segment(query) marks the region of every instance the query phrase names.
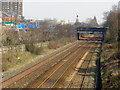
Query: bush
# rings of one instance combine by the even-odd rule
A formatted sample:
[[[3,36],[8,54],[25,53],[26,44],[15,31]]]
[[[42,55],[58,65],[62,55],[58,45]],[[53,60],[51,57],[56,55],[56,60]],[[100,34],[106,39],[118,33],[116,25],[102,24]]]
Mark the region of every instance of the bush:
[[[43,48],[35,48],[35,53],[36,55],[40,55],[43,51]]]
[[[6,40],[7,44],[10,45],[12,44],[12,41],[10,37],[7,37]]]
[[[35,47],[31,42],[30,44],[26,44],[25,47],[27,52],[28,51],[32,53],[35,53]]]
[[[50,49],[54,49],[58,48],[58,46],[56,42],[54,41],[50,41],[48,45],[49,50]]]
[[[77,39],[74,37],[70,39],[70,42],[73,42]]]
[[[112,47],[113,49],[117,49],[118,47],[118,42],[114,42],[113,44],[112,42]]]
[[[31,42],[30,44],[26,44],[25,47],[26,47],[26,51],[30,52],[34,54],[39,55],[43,52],[43,48],[42,47],[40,48],[35,47]]]

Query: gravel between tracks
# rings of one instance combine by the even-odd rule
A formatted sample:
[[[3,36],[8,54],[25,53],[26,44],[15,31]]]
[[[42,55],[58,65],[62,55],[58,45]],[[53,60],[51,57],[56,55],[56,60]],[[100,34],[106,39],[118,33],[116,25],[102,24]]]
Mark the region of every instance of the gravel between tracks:
[[[98,58],[97,54],[99,53],[99,48],[100,42],[99,44],[95,44],[95,47],[92,47],[89,53],[82,64],[83,65],[79,68],[76,67],[78,66],[75,66],[79,63],[74,64],[72,68],[71,70],[70,68],[69,73],[67,70],[67,73],[63,75],[64,76],[60,79],[62,80],[59,80],[59,84],[58,82],[54,88],[68,88],[66,87],[69,82],[70,82],[71,78],[73,78],[72,83],[70,86],[70,88],[81,88],[81,84],[85,73],[86,71],[87,66],[88,64],[89,63],[88,71],[87,70],[86,76],[84,82],[83,88],[95,88],[96,84],[97,67],[97,64],[96,63]],[[74,78],[73,77],[74,71],[75,73],[77,68],[78,69],[79,69]],[[90,63],[89,62],[90,59],[91,60]]]
[[[81,53],[79,52],[80,55],[79,55],[79,57],[76,58],[76,59],[68,69],[62,76],[54,86],[53,88],[67,88],[70,82],[76,72],[76,73],[79,72],[77,70],[79,68],[79,66],[81,66],[83,60],[82,59],[85,58],[87,54],[86,51],[89,50],[89,48],[85,48],[86,46],[84,46],[82,47],[84,51],[81,51]],[[76,65],[78,65],[76,66]],[[87,45],[87,44],[86,44]],[[88,46],[87,46],[88,47]]]
[[[96,77],[98,69],[97,71],[98,68],[97,63],[97,61],[99,57],[97,55],[99,52],[99,45],[101,44],[96,45],[95,49],[96,48],[94,52],[93,51],[92,60],[89,65],[88,71],[84,85],[84,88],[96,88],[96,84],[97,82],[96,81],[97,77]]]

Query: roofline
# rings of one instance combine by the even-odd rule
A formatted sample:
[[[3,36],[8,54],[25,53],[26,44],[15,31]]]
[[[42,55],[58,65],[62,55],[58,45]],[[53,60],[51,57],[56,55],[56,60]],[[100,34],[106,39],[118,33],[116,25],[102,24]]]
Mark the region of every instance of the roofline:
[[[12,16],[7,13],[2,11],[2,13],[6,14],[8,16]]]

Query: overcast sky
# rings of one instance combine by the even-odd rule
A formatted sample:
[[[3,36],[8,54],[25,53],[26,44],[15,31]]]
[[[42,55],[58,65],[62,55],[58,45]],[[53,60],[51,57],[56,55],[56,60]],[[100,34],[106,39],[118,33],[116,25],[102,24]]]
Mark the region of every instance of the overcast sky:
[[[119,0],[22,0],[24,1],[23,6],[23,13],[25,17],[25,18],[34,19],[39,19],[41,20],[45,18],[49,18],[53,19],[54,18],[58,19],[58,21],[63,20],[67,21],[69,20],[71,22],[75,22],[76,18],[76,14],[78,14],[79,18],[79,21],[82,22],[86,21],[87,18],[94,18],[92,17],[96,16],[99,24],[100,23],[103,21],[103,12],[110,11],[110,10],[112,7],[112,5],[116,4],[116,6]]]

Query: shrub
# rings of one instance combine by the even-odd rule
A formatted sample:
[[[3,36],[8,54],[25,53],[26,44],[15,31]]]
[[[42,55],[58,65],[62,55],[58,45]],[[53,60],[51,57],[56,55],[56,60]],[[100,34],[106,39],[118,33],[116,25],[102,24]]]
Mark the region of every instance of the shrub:
[[[36,55],[40,55],[43,51],[43,48],[35,48],[35,53]]]
[[[54,49],[58,48],[58,46],[56,42],[54,41],[50,41],[48,45],[49,50],[50,49]]]
[[[43,48],[41,46],[40,48],[36,47],[31,43],[30,44],[26,44],[25,47],[26,47],[26,51],[30,52],[34,54],[39,55],[43,52]]]
[[[118,42],[114,42],[113,44],[112,42],[112,47],[113,49],[117,49],[118,47]]]
[[[7,37],[6,40],[7,44],[10,45],[12,44],[12,41],[10,37]]]
[[[25,47],[27,52],[28,51],[32,53],[35,53],[35,47],[31,42],[30,44],[26,44]]]
[[[73,42],[77,39],[74,37],[72,38],[70,38],[70,42]]]

